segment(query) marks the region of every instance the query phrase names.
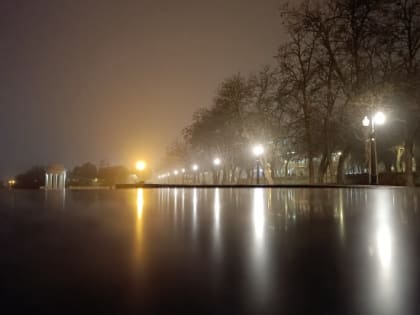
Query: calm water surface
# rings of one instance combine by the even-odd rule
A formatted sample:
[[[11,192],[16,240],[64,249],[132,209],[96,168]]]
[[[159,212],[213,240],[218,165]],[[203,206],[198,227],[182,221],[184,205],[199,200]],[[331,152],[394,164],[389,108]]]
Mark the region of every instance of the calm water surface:
[[[0,310],[1,314],[24,313],[38,313],[73,314],[85,312],[104,314],[135,313],[139,314],[176,313],[213,314],[218,313],[277,314],[420,314],[420,190],[382,188],[370,189],[179,189],[156,189],[48,192],[40,191],[0,191]]]

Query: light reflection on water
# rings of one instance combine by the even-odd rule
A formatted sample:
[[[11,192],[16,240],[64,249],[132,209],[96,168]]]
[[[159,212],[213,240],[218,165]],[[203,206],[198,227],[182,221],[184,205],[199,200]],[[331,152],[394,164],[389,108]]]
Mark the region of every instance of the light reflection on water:
[[[335,237],[345,254],[356,240],[347,236],[348,229],[355,231],[362,227],[349,223],[354,217],[366,217],[366,222],[372,222],[369,228],[370,236],[360,243],[369,250],[361,250],[366,254],[356,259],[364,260],[376,271],[377,277],[356,278],[357,285],[365,288],[370,287],[372,299],[377,302],[372,304],[379,310],[389,303],[393,303],[393,311],[399,303],[394,266],[398,264],[398,260],[393,251],[395,244],[395,219],[400,218],[401,204],[409,202],[416,211],[417,195],[407,202],[407,196],[388,189],[377,190],[339,189],[310,190],[300,189],[272,189],[256,188],[252,190],[224,189],[217,188],[212,191],[194,188],[181,190],[182,223],[189,215],[192,223],[191,230],[184,229],[184,233],[192,233],[192,239],[195,240],[204,233],[211,233],[213,262],[230,257],[226,244],[229,233],[224,233],[225,229],[233,228],[233,224],[242,226],[238,229],[245,235],[252,231],[251,242],[248,247],[250,256],[247,263],[250,268],[248,278],[254,297],[260,302],[266,300],[274,283],[272,277],[272,266],[277,263],[271,260],[273,249],[272,245],[282,241],[284,233],[292,232],[298,228],[304,226],[322,232],[321,224],[328,223],[327,229],[330,229],[330,222],[334,222],[336,233]],[[172,197],[167,194],[164,198],[173,198],[173,212],[177,214],[178,204],[178,192],[174,189]],[[249,215],[251,225],[240,218]],[[190,200],[191,208],[186,207],[186,200]],[[383,300],[382,305],[377,303],[378,299]],[[333,237],[328,243],[335,242]],[[286,244],[288,248],[295,244]],[[271,241],[267,243],[268,236]],[[360,233],[357,237],[362,237]]]
[[[249,306],[251,314],[268,309],[279,310],[279,305],[298,304],[296,298],[300,292],[304,299],[300,303],[338,300],[356,313],[393,314],[415,314],[406,310],[416,304],[409,297],[418,297],[420,267],[418,263],[420,226],[418,214],[419,190],[377,188],[373,189],[217,189],[179,188],[175,189],[143,189],[120,191],[82,192],[68,191],[64,194],[0,191],[0,200],[3,222],[22,222],[26,224],[19,231],[27,229],[32,220],[43,228],[29,229],[31,237],[42,230],[46,237],[33,238],[37,248],[46,248],[52,238],[56,242],[70,239],[72,243],[61,248],[74,247],[69,261],[80,268],[92,260],[102,268],[86,268],[96,275],[91,279],[104,279],[113,275],[119,268],[124,270],[124,254],[130,263],[130,271],[125,279],[138,279],[136,288],[149,287],[152,283],[177,282],[187,290],[200,282],[200,289],[210,296],[219,291],[222,296],[227,285],[229,292],[240,292],[235,296],[242,301],[224,301]],[[49,235],[48,226],[42,226],[44,221],[56,227]],[[65,235],[66,231],[73,231],[71,237]],[[26,220],[14,221],[20,215]],[[80,259],[88,258],[82,263],[72,259]],[[37,257],[36,261],[45,261],[44,257]],[[3,236],[8,228],[3,226]],[[341,313],[338,308],[332,313]]]
[[[263,189],[261,188],[255,188],[253,195],[253,205],[252,214],[254,230],[255,240],[258,247],[262,246],[264,241],[265,219],[264,195]]]
[[[134,254],[134,260],[135,264],[139,264],[141,262],[142,250],[144,245],[143,242],[144,235],[143,237],[144,229],[143,225],[144,199],[144,195],[143,190],[144,189],[140,188],[135,190],[136,194],[136,218],[135,231]]]

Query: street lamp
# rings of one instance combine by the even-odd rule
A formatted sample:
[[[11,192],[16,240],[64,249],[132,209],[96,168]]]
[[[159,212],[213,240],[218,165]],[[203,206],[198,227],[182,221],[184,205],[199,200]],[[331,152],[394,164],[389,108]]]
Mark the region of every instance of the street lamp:
[[[198,169],[199,168],[197,164],[193,164],[192,167],[193,172],[194,170],[194,182],[196,185],[197,181],[197,173],[196,173]]]
[[[140,160],[136,162],[135,166],[138,171],[143,171],[146,167],[146,162],[141,160]]]
[[[260,156],[264,153],[264,149],[262,145],[258,144],[253,147],[253,153],[256,157],[257,175],[257,186],[260,182]]]
[[[8,181],[9,188],[11,188],[15,185],[16,181],[13,179]]]
[[[215,164],[215,170],[216,168],[215,172],[216,176],[214,177],[213,178],[213,182],[219,183],[219,171],[218,166],[220,166],[221,162],[220,158],[216,157],[213,161],[214,166]]]
[[[369,157],[369,183],[375,185],[379,183],[378,179],[377,162],[377,153],[376,144],[375,129],[375,125],[380,125],[384,124],[386,119],[385,115],[381,112],[377,112],[369,119],[366,115],[362,121],[363,127],[370,127],[369,134],[370,152]]]
[[[182,177],[182,184],[186,183],[185,182],[185,172],[186,172],[185,168],[183,168],[181,169]]]

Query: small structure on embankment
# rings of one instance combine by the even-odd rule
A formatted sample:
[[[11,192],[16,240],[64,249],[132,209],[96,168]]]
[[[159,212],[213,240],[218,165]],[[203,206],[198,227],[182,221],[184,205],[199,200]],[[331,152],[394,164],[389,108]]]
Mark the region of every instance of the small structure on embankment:
[[[66,170],[62,165],[58,164],[53,164],[46,169],[45,178],[45,189],[52,190],[52,189],[56,190],[65,189],[66,181]]]

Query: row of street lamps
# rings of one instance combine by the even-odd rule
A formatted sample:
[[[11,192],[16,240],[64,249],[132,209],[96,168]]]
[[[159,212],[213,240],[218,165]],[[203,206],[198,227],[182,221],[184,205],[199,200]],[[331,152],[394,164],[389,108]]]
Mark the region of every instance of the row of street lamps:
[[[378,112],[368,117],[366,115],[362,121],[363,127],[370,127],[368,139],[369,143],[369,184],[375,185],[379,183],[378,177],[377,156],[375,125],[381,125],[385,123],[386,118],[383,112]],[[256,144],[252,149],[253,154],[256,158],[256,183],[260,185],[260,179],[261,157],[264,153],[264,147],[260,144]],[[213,166],[218,167],[222,164],[222,160],[217,156],[213,161]],[[186,171],[185,167],[180,170],[174,170],[172,175],[184,174]],[[161,180],[171,176],[171,173],[167,172],[158,176],[158,179]],[[199,168],[198,164],[193,164],[191,168],[193,172],[197,172]]]
[[[264,148],[262,145],[258,144],[253,147],[252,151],[256,158],[257,176],[257,184],[261,183],[260,182],[260,158],[261,156],[264,152]],[[217,157],[213,159],[213,166],[218,167],[222,164],[222,160],[218,157]],[[161,180],[167,178],[171,176],[171,172],[168,172],[157,176],[159,180]],[[187,171],[183,167],[180,171],[177,169],[173,171],[173,175],[177,176],[179,173],[183,174]],[[192,171],[197,172],[199,168],[199,167],[196,163],[191,166]]]

